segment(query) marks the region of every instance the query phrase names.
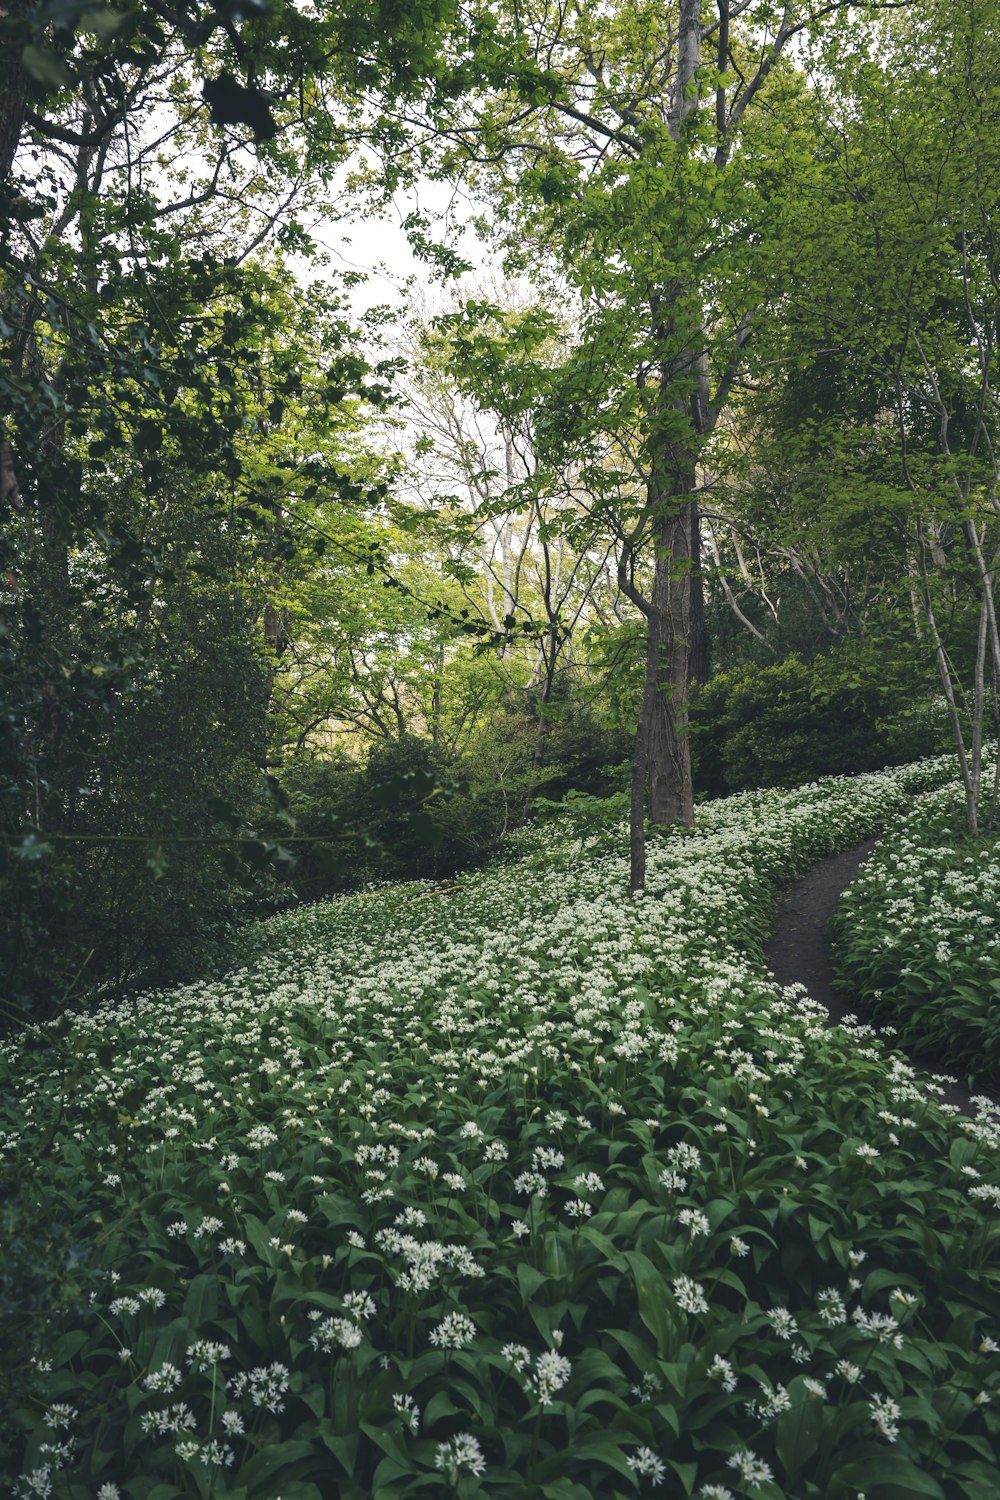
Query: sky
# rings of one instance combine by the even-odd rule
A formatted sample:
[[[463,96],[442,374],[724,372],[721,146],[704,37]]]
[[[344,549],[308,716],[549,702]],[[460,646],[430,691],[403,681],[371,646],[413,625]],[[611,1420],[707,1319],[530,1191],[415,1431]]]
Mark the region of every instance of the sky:
[[[348,293],[351,307],[357,316],[370,306],[384,304],[395,306],[412,304],[431,314],[444,308],[454,300],[455,284],[445,285],[435,279],[429,267],[414,256],[402,225],[408,214],[416,210],[426,214],[439,226],[437,233],[472,265],[473,270],[466,282],[490,270],[488,251],[465,221],[474,210],[467,200],[458,199],[450,184],[424,180],[413,189],[397,194],[392,209],[386,216],[329,221],[313,230],[318,243],[330,254],[333,265],[339,269],[364,272],[368,280]]]

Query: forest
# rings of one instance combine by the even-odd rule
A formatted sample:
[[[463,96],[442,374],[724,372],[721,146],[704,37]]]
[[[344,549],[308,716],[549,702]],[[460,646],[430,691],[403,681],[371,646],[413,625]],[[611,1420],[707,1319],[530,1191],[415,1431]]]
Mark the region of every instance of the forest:
[[[992,0],[356,0],[5,0],[0,13],[0,1384],[0,1480],[17,1500],[401,1500],[413,1494],[614,1500],[644,1492],[712,1500],[986,1500],[1000,1490],[1000,189],[1000,34]],[[780,895],[823,860],[878,839],[830,927],[841,1020],[768,968]]]

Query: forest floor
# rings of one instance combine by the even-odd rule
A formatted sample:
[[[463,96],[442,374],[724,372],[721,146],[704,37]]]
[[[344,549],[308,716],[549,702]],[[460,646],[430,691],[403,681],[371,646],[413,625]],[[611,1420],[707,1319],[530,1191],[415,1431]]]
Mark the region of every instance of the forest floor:
[[[827,1010],[832,1027],[850,1015],[879,1026],[860,1004],[854,1003],[835,985],[828,925],[841,896],[879,841],[873,837],[855,848],[823,859],[778,898],[771,935],[765,947],[765,961],[780,986],[803,985],[811,998]],[[953,1081],[940,1085],[940,1099],[974,1118],[977,1113],[969,1089],[932,1056],[907,1054],[908,1060],[918,1069],[939,1079],[943,1074]],[[981,1087],[976,1093],[1000,1104],[1000,1097]]]

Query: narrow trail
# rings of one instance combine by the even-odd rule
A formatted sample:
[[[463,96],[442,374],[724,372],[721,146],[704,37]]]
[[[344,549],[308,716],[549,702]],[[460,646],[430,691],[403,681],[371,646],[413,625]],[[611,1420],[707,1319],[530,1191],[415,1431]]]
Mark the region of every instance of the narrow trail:
[[[855,848],[821,861],[779,898],[770,938],[765,946],[765,961],[778,984],[784,987],[797,982],[805,987],[811,999],[827,1009],[830,1025],[839,1025],[848,1014],[878,1027],[883,1024],[858,1004],[851,1005],[835,987],[827,925],[842,894],[879,841],[874,838]],[[980,1114],[963,1082],[937,1086],[939,1101],[956,1106],[964,1114],[974,1118]],[[953,1070],[936,1059],[906,1051],[906,1058],[918,1071],[929,1074],[953,1074]],[[983,1088],[976,1093],[1000,1105],[1000,1099]]]

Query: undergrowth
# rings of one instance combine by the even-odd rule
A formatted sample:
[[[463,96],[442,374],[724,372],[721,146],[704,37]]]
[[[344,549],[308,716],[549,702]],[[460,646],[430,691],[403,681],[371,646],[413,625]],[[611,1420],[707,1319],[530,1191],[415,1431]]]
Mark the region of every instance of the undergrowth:
[[[975,1086],[1000,1087],[1000,833],[969,837],[964,826],[964,801],[959,788],[949,786],[918,804],[899,829],[883,840],[845,896],[834,918],[835,953],[841,986],[874,1015],[891,1023],[901,1047],[933,1058],[964,1076]]]
[[[450,887],[381,888],[272,920],[246,940],[241,967],[223,978],[65,1018],[0,1051],[4,1170],[24,1213],[22,1259],[61,1268],[44,1315],[10,1300],[9,1463],[13,1493],[67,1500],[313,1500],[477,1495],[612,1500],[641,1493],[786,1500],[958,1500],[994,1492],[1000,1419],[1000,1124],[957,1118],[863,1027],[830,1031],[807,998],[768,987],[759,959],[776,885],[886,825],[947,771],[938,763],[786,791],[748,794],[701,808],[697,830],[653,843],[646,896],[627,898],[624,827],[565,819],[518,838],[518,856]],[[65,1225],[69,1243],[45,1238],[44,1225]]]

